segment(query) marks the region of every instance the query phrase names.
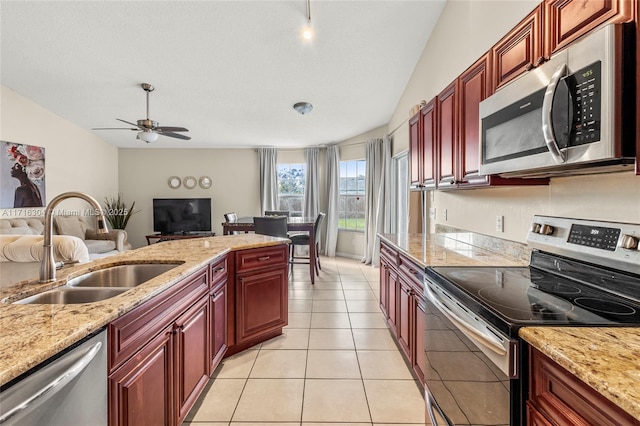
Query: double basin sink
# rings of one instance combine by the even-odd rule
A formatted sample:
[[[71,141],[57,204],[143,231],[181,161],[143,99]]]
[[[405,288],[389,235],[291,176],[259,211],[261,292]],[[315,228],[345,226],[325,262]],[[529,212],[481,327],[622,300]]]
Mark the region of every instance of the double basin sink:
[[[180,265],[180,263],[152,263],[148,264],[129,264],[113,266],[93,271],[68,280],[66,285],[31,296],[14,302],[16,304],[76,304],[98,302],[118,295],[150,280],[163,273]]]

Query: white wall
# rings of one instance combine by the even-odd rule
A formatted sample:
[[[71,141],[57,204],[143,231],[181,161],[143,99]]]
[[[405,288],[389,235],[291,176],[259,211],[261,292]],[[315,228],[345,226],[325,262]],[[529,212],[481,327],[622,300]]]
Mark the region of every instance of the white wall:
[[[222,235],[223,214],[229,212],[236,212],[240,217],[260,215],[258,157],[254,149],[119,149],[119,174],[122,192],[127,203],[136,202],[136,209],[142,210],[133,216],[127,229],[130,241],[135,248],[147,244],[144,236],[153,232],[153,219],[152,202],[153,198],[212,198],[212,226],[217,235]],[[212,177],[213,185],[208,189],[203,189],[198,186],[193,189],[187,189],[183,186],[177,189],[171,189],[167,184],[169,176],[177,176],[182,179],[187,176],[192,176],[198,179],[202,176]]]
[[[494,188],[457,191],[434,191],[430,205],[436,208],[436,220],[429,223],[432,231],[438,223],[524,243],[527,230],[534,214],[541,214],[640,223],[640,178],[628,173],[564,178],[553,178],[549,186],[529,187]],[[389,130],[401,126],[394,134],[394,153],[408,147],[408,121],[410,109],[422,100],[430,100],[485,52],[532,10],[538,5],[538,1],[501,1],[460,0],[448,1],[401,98],[389,124]],[[504,233],[495,230],[496,215],[504,216]],[[445,221],[443,212],[446,208],[448,214]]]
[[[118,191],[118,149],[93,134],[75,125],[4,86],[0,86],[0,139],[4,141],[45,147],[46,197],[47,202],[62,192],[71,191],[78,191],[86,193],[94,197],[102,204],[105,197],[116,196]],[[86,208],[87,204],[79,200],[67,200],[60,204],[61,209],[75,208]],[[18,209],[0,210],[0,217],[24,216]]]

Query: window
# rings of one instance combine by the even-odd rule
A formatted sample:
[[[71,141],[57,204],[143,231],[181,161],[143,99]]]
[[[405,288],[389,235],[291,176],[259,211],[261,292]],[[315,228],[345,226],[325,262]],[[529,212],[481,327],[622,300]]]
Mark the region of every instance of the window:
[[[365,191],[366,160],[353,160],[351,161],[340,161],[340,168],[339,212],[339,229],[362,231],[365,229],[365,204],[366,206]]]
[[[278,205],[277,210],[285,211],[289,211],[291,216],[302,216],[304,197],[304,193],[306,178],[306,169],[305,164],[277,164],[278,186]]]

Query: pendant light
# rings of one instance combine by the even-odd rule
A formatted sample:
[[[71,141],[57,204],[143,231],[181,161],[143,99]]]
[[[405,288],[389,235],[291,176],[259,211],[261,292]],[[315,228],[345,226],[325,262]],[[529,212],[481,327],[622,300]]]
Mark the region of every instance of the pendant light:
[[[302,34],[303,38],[306,40],[311,40],[313,36],[313,31],[311,25],[311,17],[310,4],[310,0],[307,0],[307,24],[304,28]]]

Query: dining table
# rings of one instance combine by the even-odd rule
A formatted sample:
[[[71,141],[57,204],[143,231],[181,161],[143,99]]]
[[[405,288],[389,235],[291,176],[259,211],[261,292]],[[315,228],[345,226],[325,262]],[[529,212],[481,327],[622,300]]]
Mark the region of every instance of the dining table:
[[[309,232],[309,262],[311,283],[315,284],[315,270],[314,266],[316,253],[316,247],[314,231],[314,227],[316,219],[315,217],[288,217],[287,224],[288,232]],[[230,235],[239,232],[249,233],[255,231],[255,226],[253,221],[253,217],[240,217],[234,222],[222,222],[223,231],[223,235]]]

